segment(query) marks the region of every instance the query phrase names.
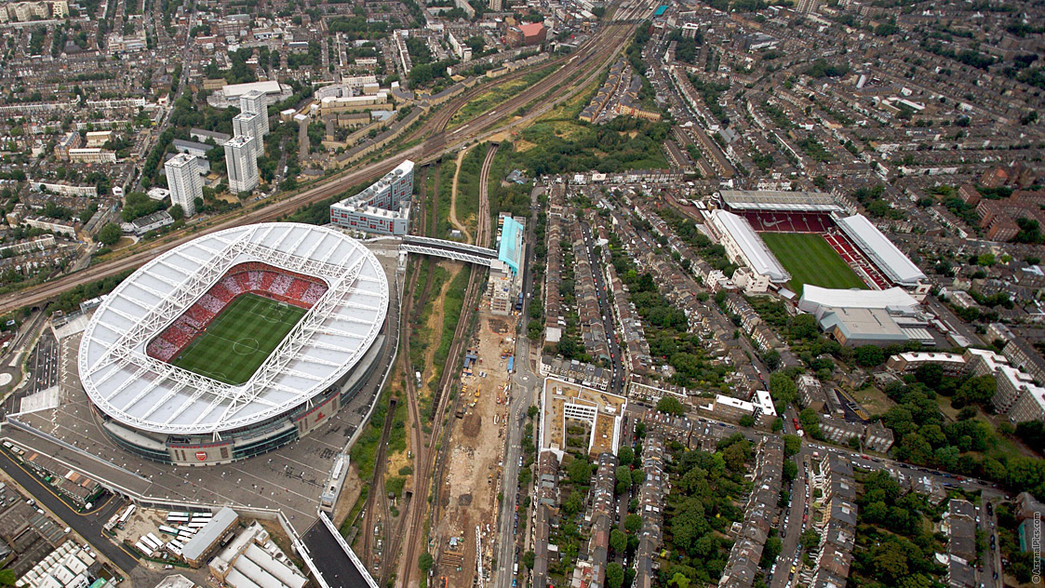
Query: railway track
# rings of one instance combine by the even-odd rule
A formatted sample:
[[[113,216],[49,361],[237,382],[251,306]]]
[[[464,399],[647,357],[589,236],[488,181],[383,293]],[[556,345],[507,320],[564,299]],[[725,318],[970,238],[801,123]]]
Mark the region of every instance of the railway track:
[[[601,70],[621,48],[620,38],[627,38],[636,27],[634,22],[610,24],[587,45],[585,50],[575,54],[567,61],[567,65],[492,110],[475,117],[471,122],[448,133],[440,133],[437,138],[441,141],[438,151],[427,149],[432,139],[425,143],[425,158],[432,157],[435,152],[444,153],[499,123],[505,115],[543,98],[546,106],[557,103],[564,96],[542,97],[579,74],[582,78],[566,96],[571,96],[598,76]],[[444,370],[444,379],[439,388],[442,392],[435,416],[428,449],[417,455],[415,471],[415,497],[428,497],[428,484],[440,480],[436,467],[442,468],[445,461],[433,454],[436,439],[440,439],[444,433],[442,423],[449,407],[449,378],[453,370]],[[400,561],[396,585],[404,587],[412,586],[412,579],[417,563],[419,545],[423,543],[426,500],[413,500],[403,556]],[[476,244],[488,244],[490,237],[490,218],[488,190],[481,186],[479,214],[480,224],[477,230]],[[465,325],[470,325],[469,313],[462,313],[447,361],[447,366],[454,366],[461,353],[461,347],[466,340],[464,336]],[[477,302],[478,272],[472,272],[462,309],[473,309]],[[483,161],[486,178],[489,174],[488,162],[492,162],[496,149]],[[438,512],[438,500],[433,500],[432,513]],[[629,16],[644,7],[628,9]],[[502,118],[490,116],[498,111]],[[443,443],[443,451],[449,448]]]
[[[472,268],[462,307],[462,312],[457,325],[445,368],[439,386],[440,394],[428,447],[417,454],[415,473],[415,497],[428,496],[429,482],[439,484],[446,461],[434,453],[435,441],[448,432],[442,425],[448,413],[452,411],[450,390],[455,377],[453,368],[462,353],[471,325],[470,318],[479,301],[482,272]],[[424,505],[426,501],[414,500],[412,506],[416,506],[410,511],[411,523],[404,538],[405,550],[400,562],[397,586],[408,586],[419,556],[417,549],[424,536]],[[488,247],[491,238],[491,222],[488,189],[489,169],[499,147],[495,145],[488,150],[480,176],[480,194],[475,244]],[[433,516],[439,512],[439,499],[431,501]]]
[[[409,354],[412,318],[403,323],[401,331],[401,349],[406,350],[400,357],[400,366],[404,376],[404,381],[413,434],[411,443],[415,456],[415,462],[425,449],[419,409],[418,391],[415,379],[410,377],[411,366]],[[429,262],[424,264],[418,263],[413,265],[405,298],[412,307],[404,310],[405,316],[411,317],[414,312],[421,313],[431,289],[433,272]],[[414,501],[415,494],[413,488],[405,493],[406,500],[394,534],[389,538],[381,571],[380,580],[381,585],[387,585],[394,567],[394,558],[398,554],[403,536],[403,530],[408,520]],[[435,167],[434,189],[430,193],[432,201],[430,207],[424,206],[419,209],[418,227],[424,234],[434,235],[437,218],[440,169]],[[424,168],[420,178],[420,186],[427,192],[427,178],[431,168]],[[422,286],[422,292],[415,308],[413,302],[415,289]],[[428,268],[424,284],[419,284],[423,266]]]
[[[374,460],[374,468],[366,506],[363,527],[363,552],[368,565],[374,561],[374,546],[373,541],[376,537],[376,533],[372,530],[375,525],[375,513],[379,512],[382,525],[382,535],[387,537],[388,513],[387,500],[384,495],[384,472],[386,464],[386,456],[387,444],[393,422],[397,401],[394,397],[390,399],[382,434]],[[387,540],[382,543],[387,548]]]
[[[337,195],[354,185],[371,181],[386,173],[407,158],[416,158],[421,165],[432,161],[507,119],[519,109],[539,99],[545,94],[574,76],[588,71],[597,73],[606,59],[621,48],[621,40],[627,38],[636,25],[630,22],[615,22],[604,27],[583,46],[568,56],[560,69],[506,101],[450,132],[442,131],[431,137],[423,144],[403,151],[385,160],[369,164],[335,177],[324,183],[276,200],[265,206],[246,212],[232,212],[201,224],[191,225],[182,235],[167,241],[150,244],[144,249],[122,258],[100,263],[89,268],[34,287],[0,296],[0,315],[22,307],[38,305],[71,288],[118,274],[141,266],[156,256],[201,235],[246,224],[275,221],[286,217],[301,208]],[[445,127],[445,122],[465,103],[459,99],[448,109],[421,128]],[[633,17],[642,7],[627,8],[626,16]]]
[[[427,121],[406,138],[407,143],[423,137],[428,133],[444,131],[452,117],[465,105],[473,99],[486,92],[512,81],[519,79],[534,70],[526,68],[504,75],[490,83],[481,83],[470,88],[443,107],[436,110],[433,118]],[[540,64],[536,69],[543,69],[549,66],[561,65],[569,56],[565,56]]]

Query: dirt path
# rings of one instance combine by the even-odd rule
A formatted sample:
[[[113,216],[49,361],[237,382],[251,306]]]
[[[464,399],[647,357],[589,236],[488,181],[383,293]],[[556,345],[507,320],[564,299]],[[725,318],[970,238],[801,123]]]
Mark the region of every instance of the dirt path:
[[[456,204],[458,189],[458,182],[461,166],[464,158],[471,147],[460,151],[457,158],[455,172],[452,185],[451,201],[449,215],[449,220],[453,226],[459,230],[465,237],[465,242],[470,244],[473,242],[471,233],[458,219],[456,213]]]
[[[422,376],[422,387],[418,392],[419,396],[429,397],[432,393],[428,385],[435,374],[434,355],[440,344],[442,337],[444,318],[443,302],[448,291],[457,275],[463,268],[463,264],[442,259],[438,264],[448,272],[448,276],[442,285],[440,291],[436,293],[432,303],[432,308],[425,326],[428,337],[427,346],[425,350],[423,363],[424,369]]]

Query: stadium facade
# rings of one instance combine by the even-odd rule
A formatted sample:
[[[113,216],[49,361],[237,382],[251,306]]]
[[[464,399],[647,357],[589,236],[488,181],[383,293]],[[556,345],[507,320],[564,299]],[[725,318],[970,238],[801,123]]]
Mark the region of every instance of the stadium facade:
[[[413,192],[413,180],[414,162],[406,160],[362,192],[331,205],[330,210],[330,222],[341,227],[365,232],[392,235],[404,235],[408,233],[410,209]]]
[[[203,236],[161,255],[135,272],[106,297],[83,334],[78,355],[79,376],[104,431],[117,445],[151,460],[179,465],[211,465],[249,458],[290,443],[323,424],[360,391],[379,366],[385,333],[390,291],[384,271],[374,255],[359,242],[333,229],[290,223],[271,223],[239,227]],[[236,299],[249,293],[306,311],[244,383],[232,385],[174,365],[177,356],[196,340],[207,336],[207,328]],[[239,341],[223,349],[231,356],[241,352]]]
[[[763,241],[760,233],[812,233],[821,235],[860,279],[873,289],[882,290],[898,285],[923,298],[928,289],[924,273],[869,220],[861,214],[847,215],[850,211],[831,193],[811,192],[722,190],[714,195],[710,203],[719,209],[704,212],[716,237],[726,249],[730,260],[746,267],[748,271],[772,284],[783,284],[791,279],[785,268]]]
[[[717,236],[731,261],[748,267],[758,275],[767,277],[770,282],[781,284],[789,281],[791,276],[758,235],[747,219],[739,215],[722,210],[716,210],[711,213],[711,228]]]

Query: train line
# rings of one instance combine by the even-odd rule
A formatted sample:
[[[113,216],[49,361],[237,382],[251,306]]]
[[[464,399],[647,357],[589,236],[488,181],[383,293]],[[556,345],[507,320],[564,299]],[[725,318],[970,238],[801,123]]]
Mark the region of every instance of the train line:
[[[460,397],[453,400],[450,390],[455,379],[455,372],[452,368],[462,354],[462,347],[468,340],[472,314],[470,310],[477,307],[480,297],[480,286],[484,283],[482,270],[473,267],[468,283],[462,306],[463,311],[456,327],[446,366],[439,386],[440,394],[428,446],[422,453],[420,445],[416,460],[414,497],[428,496],[428,483],[438,484],[442,477],[446,460],[434,454],[435,441],[450,430],[443,431],[445,416],[454,410],[450,402],[462,402]],[[416,507],[409,513],[412,517],[407,536],[403,537],[405,548],[404,555],[400,562],[399,586],[408,585],[418,559],[417,546],[422,543],[425,522],[424,501],[415,500]],[[488,192],[489,172],[499,146],[494,145],[487,151],[480,174],[480,194],[475,245],[489,246],[492,237],[490,207]],[[438,500],[432,500],[432,514],[438,513]],[[444,451],[448,450],[448,444],[443,443]]]
[[[295,194],[277,199],[270,204],[247,212],[235,211],[219,217],[205,224],[191,225],[181,236],[159,243],[150,244],[147,248],[122,258],[99,263],[82,271],[66,275],[40,285],[0,296],[0,315],[22,307],[39,305],[71,288],[118,274],[139,267],[154,257],[201,235],[245,224],[274,221],[286,217],[301,208],[337,195],[354,185],[371,181],[388,172],[405,159],[414,158],[422,164],[434,161],[460,144],[473,139],[488,129],[510,118],[517,109],[526,106],[575,75],[587,71],[597,71],[604,61],[621,49],[621,40],[629,37],[636,25],[628,21],[652,10],[645,7],[630,7],[617,21],[604,27],[584,45],[565,58],[562,67],[500,105],[450,132],[441,131],[421,145],[410,148],[381,161],[366,165]],[[443,109],[442,114],[425,125],[443,126],[464,103],[457,99],[454,108]]]

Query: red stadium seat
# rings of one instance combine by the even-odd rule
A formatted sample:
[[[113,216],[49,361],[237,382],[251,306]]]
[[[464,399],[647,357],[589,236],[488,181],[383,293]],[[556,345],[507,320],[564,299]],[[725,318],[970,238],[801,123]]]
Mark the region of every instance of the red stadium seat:
[[[147,344],[146,353],[151,357],[167,362],[179,354],[237,297],[246,293],[252,293],[309,310],[328,290],[326,284],[315,278],[256,262],[248,262],[231,267],[224,276],[158,336]]]

